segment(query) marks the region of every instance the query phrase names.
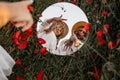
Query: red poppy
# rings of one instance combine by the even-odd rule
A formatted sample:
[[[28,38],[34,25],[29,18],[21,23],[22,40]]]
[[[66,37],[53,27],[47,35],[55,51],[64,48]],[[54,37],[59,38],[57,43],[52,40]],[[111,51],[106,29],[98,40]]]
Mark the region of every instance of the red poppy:
[[[34,8],[32,6],[28,5],[27,7],[30,12],[33,12],[34,10]]]
[[[71,3],[76,5],[77,3],[77,1],[75,0],[71,0]]]
[[[16,76],[16,80],[25,80],[25,79],[19,76]]]
[[[85,28],[86,32],[88,32],[89,31],[91,26],[89,25],[91,24],[87,23],[84,28]]]
[[[98,37],[102,37],[103,31],[104,30],[98,30],[96,33]]]
[[[20,61],[19,59],[15,61],[17,65],[22,65],[21,59]]]
[[[103,11],[101,14],[101,16],[107,16],[108,15],[108,11]]]
[[[40,71],[37,76],[37,80],[43,80],[44,72],[42,71]]]
[[[15,44],[19,45],[20,43],[18,40],[18,39],[20,35],[20,31],[16,31],[13,36],[13,40]]]
[[[29,29],[25,31],[25,32],[28,37],[32,37],[32,28],[29,28]]]
[[[32,36],[32,28],[30,28],[27,30],[23,33],[22,34],[20,30],[19,30],[14,33],[13,38],[14,43],[18,46],[19,49],[25,49],[27,47],[28,41],[27,43],[28,38]]]
[[[96,79],[94,80],[99,80],[100,78],[99,68],[98,70],[96,66],[94,66],[94,72],[93,77]]]
[[[38,42],[36,42],[36,46],[40,46],[40,43]]]
[[[21,32],[20,31],[16,31],[13,36],[15,38],[19,38]]]
[[[105,40],[103,39],[101,38],[103,37],[98,37],[97,40],[101,46],[105,44]]]
[[[18,45],[18,48],[21,49],[21,50],[26,48],[28,43],[27,41],[25,42],[23,42]]]
[[[17,45],[18,45],[21,43],[17,40],[19,39],[13,38],[14,43]]]
[[[26,41],[28,37],[29,36],[24,35],[26,34],[22,34],[19,36],[19,40]]]
[[[44,39],[40,38],[38,38],[39,43],[41,44],[45,44],[46,42]]]
[[[111,40],[109,43],[108,41],[108,47],[109,49],[113,49],[114,48],[114,44]]]
[[[42,47],[44,48],[41,48],[40,53],[43,57],[44,56],[47,54],[45,54],[46,52],[46,47]]]
[[[87,0],[86,2],[90,4],[92,1],[93,0]]]

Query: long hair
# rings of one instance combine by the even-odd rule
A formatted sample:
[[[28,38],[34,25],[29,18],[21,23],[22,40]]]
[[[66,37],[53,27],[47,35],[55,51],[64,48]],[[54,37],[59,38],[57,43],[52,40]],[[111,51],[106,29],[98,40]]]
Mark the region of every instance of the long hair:
[[[46,34],[48,34],[52,31],[53,31],[54,28],[56,28],[56,25],[60,25],[63,29],[61,33],[61,34],[56,36],[57,38],[57,44],[62,37],[61,35],[62,35],[64,31],[64,27],[66,26],[64,22],[61,20],[62,21],[58,20],[55,19],[53,20],[49,23],[50,25],[50,27],[44,30]]]

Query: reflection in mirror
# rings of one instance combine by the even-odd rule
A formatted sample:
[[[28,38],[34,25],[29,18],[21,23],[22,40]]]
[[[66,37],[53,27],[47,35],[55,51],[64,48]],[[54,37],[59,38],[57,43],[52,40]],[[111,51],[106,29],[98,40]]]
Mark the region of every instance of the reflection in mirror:
[[[40,38],[46,41],[46,43],[44,44],[42,44],[42,46],[47,48],[47,52],[48,50],[51,54],[60,55],[70,55],[72,54],[81,48],[86,41],[88,36],[88,33],[90,32],[86,32],[85,27],[85,26],[88,22],[88,20],[84,12],[77,6],[73,4],[65,2],[60,2],[62,3],[56,3],[52,5],[47,8],[42,12],[42,16],[39,19],[37,25],[37,29],[38,35],[37,33],[38,38]]]

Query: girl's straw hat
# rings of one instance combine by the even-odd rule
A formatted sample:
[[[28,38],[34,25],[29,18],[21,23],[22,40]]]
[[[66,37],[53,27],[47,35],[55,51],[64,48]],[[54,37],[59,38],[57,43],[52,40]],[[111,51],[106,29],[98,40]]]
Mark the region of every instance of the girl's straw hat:
[[[81,21],[79,22],[78,22],[73,26],[72,31],[73,32],[77,29],[82,26],[84,27],[87,23],[88,22]]]

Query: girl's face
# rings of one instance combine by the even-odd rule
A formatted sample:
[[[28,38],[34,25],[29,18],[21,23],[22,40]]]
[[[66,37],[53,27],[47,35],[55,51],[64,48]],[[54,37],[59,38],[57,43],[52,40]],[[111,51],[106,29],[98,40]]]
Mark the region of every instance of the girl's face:
[[[56,36],[57,36],[61,35],[63,31],[63,27],[62,26],[57,24],[53,30]]]

